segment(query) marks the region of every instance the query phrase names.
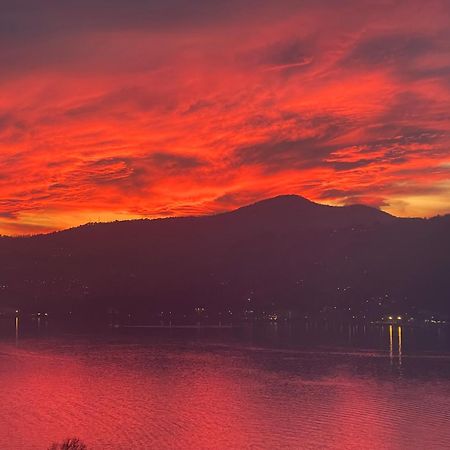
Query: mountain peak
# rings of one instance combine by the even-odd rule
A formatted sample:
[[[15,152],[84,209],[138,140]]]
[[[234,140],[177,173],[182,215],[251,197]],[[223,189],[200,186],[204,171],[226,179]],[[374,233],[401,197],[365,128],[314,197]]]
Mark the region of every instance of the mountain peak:
[[[243,211],[256,210],[271,210],[273,211],[283,209],[302,209],[317,206],[322,206],[311,201],[304,197],[298,195],[292,194],[285,194],[261,200],[251,204],[238,208],[235,212]]]
[[[385,223],[395,220],[394,216],[372,207],[363,205],[343,206],[333,206],[316,203],[301,196],[290,194],[292,195],[282,195],[260,201],[240,208],[225,214],[229,218],[241,218],[248,225],[257,226],[294,227],[315,227],[319,229],[326,228],[344,227],[358,225],[367,225]]]
[[[311,201],[305,197],[299,195],[293,194],[283,194],[277,196],[261,200],[261,201],[254,203],[256,204],[261,203],[266,204],[270,203],[289,204],[313,204],[315,203]]]

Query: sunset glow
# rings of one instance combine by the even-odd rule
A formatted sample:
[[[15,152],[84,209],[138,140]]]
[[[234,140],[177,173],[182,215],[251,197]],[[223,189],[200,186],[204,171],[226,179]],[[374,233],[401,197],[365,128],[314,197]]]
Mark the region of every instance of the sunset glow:
[[[323,2],[283,0],[213,1],[161,0],[153,1],[80,0],[75,2],[9,0],[2,2],[0,21],[1,86],[0,107],[0,233],[13,235],[45,232],[93,221],[215,213],[280,194],[299,194],[317,202],[338,205],[362,202],[400,216],[430,216],[450,212],[450,5],[449,1],[329,0]]]

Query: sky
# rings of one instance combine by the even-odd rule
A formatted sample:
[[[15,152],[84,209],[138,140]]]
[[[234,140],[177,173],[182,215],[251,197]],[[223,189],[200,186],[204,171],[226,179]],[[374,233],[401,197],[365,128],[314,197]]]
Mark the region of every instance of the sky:
[[[361,203],[375,206],[396,215],[426,217],[450,212],[450,2],[446,0],[76,0],[0,0],[0,235],[32,234],[61,229],[89,222],[217,213],[280,194],[299,194],[317,202],[334,205]]]

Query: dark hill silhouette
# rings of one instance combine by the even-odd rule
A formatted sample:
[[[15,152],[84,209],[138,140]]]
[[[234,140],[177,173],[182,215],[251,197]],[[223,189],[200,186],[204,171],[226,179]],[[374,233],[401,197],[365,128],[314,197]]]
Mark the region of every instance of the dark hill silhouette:
[[[153,311],[189,311],[200,305],[211,310],[236,309],[274,309],[317,310],[324,307],[351,308],[368,312],[383,308],[407,309],[411,307],[449,311],[450,287],[448,272],[450,265],[450,216],[431,219],[400,219],[373,208],[361,205],[338,207],[320,205],[298,196],[280,196],[229,212],[210,216],[143,220],[90,224],[59,232],[31,237],[0,239],[1,282],[0,305],[30,310],[102,312],[111,307],[145,315]]]
[[[295,226],[304,228],[313,226],[322,228],[331,227],[339,227],[353,225],[371,225],[377,223],[386,223],[396,218],[384,212],[377,209],[362,205],[356,205],[340,207],[335,207],[314,203],[302,197],[294,195],[285,195],[258,202],[252,205],[246,206],[229,213],[224,214],[244,219],[265,221],[271,225],[278,224],[285,226],[292,222]]]

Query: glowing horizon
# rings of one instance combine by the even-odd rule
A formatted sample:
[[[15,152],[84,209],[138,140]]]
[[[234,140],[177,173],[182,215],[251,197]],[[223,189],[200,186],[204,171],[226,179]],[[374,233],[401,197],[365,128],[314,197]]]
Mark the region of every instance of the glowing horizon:
[[[2,57],[0,118],[0,235],[31,234],[67,228],[88,222],[187,215],[202,215],[228,210],[281,194],[298,194],[316,202],[337,205],[360,203],[376,206],[394,215],[427,217],[450,212],[450,6],[445,0],[416,1],[366,0],[278,1],[256,0],[217,2],[176,0],[132,1],[81,0],[74,5],[46,0],[37,5],[6,0],[0,20],[0,46]]]

